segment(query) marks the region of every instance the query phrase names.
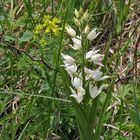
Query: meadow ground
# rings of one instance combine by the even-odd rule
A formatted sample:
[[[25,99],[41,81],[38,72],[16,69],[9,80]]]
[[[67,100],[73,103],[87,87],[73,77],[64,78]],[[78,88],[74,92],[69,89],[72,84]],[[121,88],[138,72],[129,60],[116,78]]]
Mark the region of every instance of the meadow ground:
[[[0,140],[101,140],[140,140],[140,0],[45,0],[1,0],[0,3]]]

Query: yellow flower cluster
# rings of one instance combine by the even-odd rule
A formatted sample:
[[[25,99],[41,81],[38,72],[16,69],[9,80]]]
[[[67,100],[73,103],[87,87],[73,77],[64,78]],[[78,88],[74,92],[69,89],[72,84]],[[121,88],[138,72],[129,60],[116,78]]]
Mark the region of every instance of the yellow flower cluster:
[[[44,16],[44,22],[43,27],[45,27],[45,33],[52,32],[56,35],[60,34],[58,33],[63,29],[58,25],[60,24],[60,20],[59,19],[55,17],[53,18],[50,16]]]
[[[43,32],[47,33],[52,32],[56,35],[60,34],[59,33],[62,29],[59,24],[61,23],[59,22],[61,22],[58,18],[54,17],[53,18],[49,15],[46,16],[46,14],[43,19],[43,23],[42,24],[38,24],[35,28],[35,32],[34,32],[36,35],[42,32]]]
[[[50,16],[51,15],[45,15],[43,18],[42,22],[40,24],[36,25],[34,32],[34,40],[38,41],[38,39],[41,46],[46,46],[47,44],[47,40],[46,35],[47,37],[48,33],[54,33],[54,35],[59,35],[59,34],[62,29],[60,25],[61,22],[58,18]]]

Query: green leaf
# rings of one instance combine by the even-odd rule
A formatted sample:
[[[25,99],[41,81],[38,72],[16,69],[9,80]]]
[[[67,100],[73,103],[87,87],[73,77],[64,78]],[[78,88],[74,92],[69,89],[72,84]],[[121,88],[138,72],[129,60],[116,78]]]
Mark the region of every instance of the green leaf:
[[[133,110],[131,110],[130,113],[131,118],[134,124],[138,127],[139,127],[138,124],[140,123],[139,120],[138,115],[140,116],[140,112],[139,111],[137,115],[137,112]]]
[[[30,41],[32,39],[33,33],[31,31],[28,31],[24,32],[22,37],[19,39],[19,43],[26,42]]]
[[[85,111],[83,107],[82,109],[82,105],[78,104],[75,99],[72,99],[72,102],[74,106],[76,112],[77,122],[79,127],[80,137],[81,140],[86,140],[87,139],[88,140],[89,138],[89,134],[90,136],[88,126],[88,121],[86,115],[86,111]]]
[[[123,99],[125,98],[125,96],[129,94],[131,90],[131,89],[130,85],[122,85],[119,90],[119,92],[118,96]]]
[[[140,129],[136,124],[135,127],[135,132],[140,138]]]
[[[5,17],[4,16],[0,16],[0,22],[4,21]]]

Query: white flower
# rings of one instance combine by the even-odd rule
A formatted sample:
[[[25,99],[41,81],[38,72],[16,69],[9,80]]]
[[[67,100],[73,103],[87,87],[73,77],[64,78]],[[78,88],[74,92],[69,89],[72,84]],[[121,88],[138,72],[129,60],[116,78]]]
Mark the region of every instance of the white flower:
[[[88,79],[92,78],[92,76],[94,72],[93,70],[92,72],[92,70],[85,67],[84,70],[84,71],[86,75],[85,78],[86,76],[86,80],[90,80]]]
[[[95,64],[102,66],[104,65],[101,63],[101,62],[104,56],[105,55],[98,54],[94,54],[96,55],[91,56],[91,61]]]
[[[77,89],[80,87],[82,87],[82,80],[80,78],[76,77],[75,77],[71,79],[71,82],[73,86]]]
[[[64,60],[65,65],[73,65],[75,60],[71,57],[72,56],[66,55],[61,53],[62,56]]]
[[[81,46],[81,37],[77,36],[74,38],[72,38],[73,43],[78,46]]]
[[[102,70],[101,72],[100,69],[96,69],[92,74],[91,76],[93,80],[94,79],[96,81],[100,81],[100,79],[103,74]]]
[[[80,50],[82,46],[81,43],[81,37],[77,36],[74,38],[72,38],[73,43],[74,44],[69,46],[75,50]]]
[[[110,78],[110,76],[104,76],[100,77],[97,81],[101,81],[104,80],[108,78]]]
[[[64,64],[66,64],[61,66],[64,66],[66,71],[71,75],[73,74],[77,71],[77,67],[75,63],[74,64],[75,61],[71,56],[67,55],[61,53],[62,56],[64,60]]]
[[[71,37],[75,37],[76,35],[76,33],[74,29],[69,26],[66,27],[67,32]]]
[[[82,46],[80,45],[73,44],[75,45],[71,46],[73,45],[68,45],[75,50],[80,50]]]
[[[97,86],[90,85],[89,87],[89,91],[90,95],[93,99],[97,97],[101,92],[102,90],[105,86],[105,85],[100,86],[99,90],[97,87]]]
[[[98,81],[101,77],[103,74],[100,70],[101,69],[96,69],[94,72],[93,70],[86,68],[84,68],[84,70],[86,74],[86,80],[91,79],[89,78],[96,80],[94,81]]]
[[[67,72],[71,75],[75,73],[77,70],[77,68],[76,64],[72,64],[74,65],[65,65],[65,68]]]
[[[90,59],[91,57],[99,52],[99,50],[98,50],[92,49],[94,50],[90,50],[90,51],[86,53],[86,59]]]
[[[91,79],[89,78],[96,80],[94,81],[99,81],[104,80],[108,78],[110,77],[108,76],[102,76],[103,74],[102,70],[101,72],[100,69],[97,69],[94,71],[90,69],[86,68],[84,68],[84,69],[86,76],[86,80]]]
[[[93,63],[98,65],[103,66],[103,64],[101,62],[104,56],[105,55],[102,55],[98,53],[99,51],[100,50],[96,50],[94,49],[86,53],[86,58],[88,61],[93,62]]]
[[[95,39],[99,34],[101,32],[97,33],[96,32],[97,29],[96,28],[94,29],[88,33],[87,38],[87,39],[91,41]]]
[[[71,82],[73,86],[75,89],[74,91],[71,87],[71,90],[73,94],[70,96],[73,97],[76,99],[78,103],[82,102],[83,98],[84,94],[85,96],[85,91],[82,86],[82,82],[81,78],[75,77],[73,78],[71,75]]]
[[[85,94],[85,90],[81,87],[80,86],[77,90],[77,92],[71,88],[71,92],[74,94],[70,95],[70,96],[75,98],[78,103],[82,102],[83,98],[83,97]]]

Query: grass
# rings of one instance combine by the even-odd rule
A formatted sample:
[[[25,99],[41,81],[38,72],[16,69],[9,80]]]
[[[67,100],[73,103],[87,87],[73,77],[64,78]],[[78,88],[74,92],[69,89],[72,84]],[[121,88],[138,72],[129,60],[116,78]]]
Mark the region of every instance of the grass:
[[[97,1],[81,0],[43,0],[37,1],[21,0],[17,1],[11,0],[1,0],[0,5],[0,139],[5,140],[26,140],[30,139],[49,140],[58,139],[66,140],[79,139],[88,134],[91,140],[93,135],[95,140],[101,139],[138,140],[140,137],[140,90],[139,85],[140,71],[139,67],[140,63],[140,32],[138,31],[140,24],[139,16],[140,4],[139,0],[130,0],[126,1],[122,0],[101,0]],[[108,84],[108,88],[104,89],[100,96],[91,101],[91,103],[88,94],[82,104],[77,104],[73,98],[70,98],[71,92],[70,88],[71,82],[67,73],[61,66],[63,63],[61,53],[72,55],[78,60],[79,64],[89,65],[85,63],[84,56],[85,48],[82,49],[83,53],[76,53],[67,46],[71,41],[65,30],[65,25],[68,24],[74,28],[77,33],[80,33],[74,23],[74,11],[76,7],[78,10],[82,7],[84,12],[88,9],[90,16],[88,24],[92,28],[97,28],[101,32],[97,38],[90,43],[83,40],[82,45],[89,49],[94,47],[100,49],[101,53],[105,55],[103,62],[104,66],[101,70],[112,78],[106,80],[106,84]],[[46,34],[42,31],[37,37],[33,37],[36,26],[43,23],[44,15],[51,15],[52,18],[56,17],[62,21],[58,24],[62,29],[58,36],[51,31]],[[47,42],[44,44],[39,41],[44,38]],[[85,87],[88,87],[83,77]],[[82,75],[85,77],[83,68]],[[94,135],[89,134],[95,131]],[[84,132],[84,127],[87,128]],[[99,82],[98,85],[103,84]],[[79,58],[82,56],[82,60]],[[80,66],[77,68],[80,70]]]

